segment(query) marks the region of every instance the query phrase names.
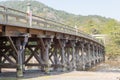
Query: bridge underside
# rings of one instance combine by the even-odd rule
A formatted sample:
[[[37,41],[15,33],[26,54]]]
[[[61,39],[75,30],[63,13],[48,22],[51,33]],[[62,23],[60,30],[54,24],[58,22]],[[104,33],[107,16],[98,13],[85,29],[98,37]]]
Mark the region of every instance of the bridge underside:
[[[104,61],[105,59],[104,47],[101,45],[91,40],[85,38],[67,34],[56,32],[28,28],[11,26],[9,25],[0,25],[0,73],[2,68],[16,68],[17,72],[17,76],[19,77],[23,76],[23,72],[25,71],[25,66],[39,66],[40,70],[44,71],[48,74],[50,70],[62,71],[71,70],[85,70],[94,66],[99,63]],[[36,61],[37,62],[32,63],[29,61],[33,58],[33,56]]]

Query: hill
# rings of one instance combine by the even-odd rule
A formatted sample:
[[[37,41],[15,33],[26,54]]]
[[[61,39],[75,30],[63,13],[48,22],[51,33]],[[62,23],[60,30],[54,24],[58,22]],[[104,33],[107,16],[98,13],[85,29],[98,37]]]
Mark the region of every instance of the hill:
[[[78,15],[71,14],[64,11],[62,11],[56,10],[45,5],[37,1],[31,1],[31,8],[33,12],[33,14],[34,14],[47,18],[60,22],[73,26],[76,26],[74,25],[78,26],[78,27],[88,33],[91,33],[92,29],[94,28],[98,29],[98,28],[102,28],[103,26],[101,25],[105,25],[110,19],[96,15],[90,15],[86,16]],[[13,8],[19,10],[26,12],[27,10],[27,2],[28,4],[27,0],[21,1],[13,0],[15,1],[10,0],[12,1],[4,1],[0,2],[0,5],[2,5]],[[86,29],[84,30],[85,26],[86,27],[90,30],[86,30]],[[100,34],[101,32],[101,30],[99,29]]]

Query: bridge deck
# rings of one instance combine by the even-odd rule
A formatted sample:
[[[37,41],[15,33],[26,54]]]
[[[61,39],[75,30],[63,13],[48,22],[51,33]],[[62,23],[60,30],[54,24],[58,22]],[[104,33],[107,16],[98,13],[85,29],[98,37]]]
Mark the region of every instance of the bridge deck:
[[[0,6],[0,71],[2,67],[3,68],[17,68],[17,76],[19,77],[23,76],[24,68],[26,66],[38,66],[43,70],[46,72],[49,72],[50,68],[53,68],[53,70],[63,70],[61,71],[67,70],[71,70],[75,69],[80,70],[84,70],[89,67],[89,68],[96,64],[97,64],[105,60],[104,45],[92,36],[81,31],[78,31],[74,28],[70,26],[57,22],[50,20],[34,15],[32,15],[32,22],[30,26],[30,21],[29,17],[27,13],[2,6]],[[37,62],[33,63],[30,62],[33,58],[34,57],[36,61]]]

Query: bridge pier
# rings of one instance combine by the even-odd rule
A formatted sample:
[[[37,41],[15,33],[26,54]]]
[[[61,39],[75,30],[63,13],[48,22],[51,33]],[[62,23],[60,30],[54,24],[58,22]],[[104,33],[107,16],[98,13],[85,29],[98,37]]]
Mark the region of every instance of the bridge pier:
[[[81,48],[82,46],[81,50],[82,60],[82,69],[83,71],[87,68],[85,67],[86,63],[85,57],[86,55],[85,51],[85,47],[84,43],[81,43]]]
[[[95,65],[96,64],[95,59],[95,46],[93,44],[92,48],[93,52],[92,51],[93,55],[93,64]]]
[[[90,69],[92,65],[91,64],[91,52],[90,43],[87,44],[88,50],[88,54],[87,52],[88,56],[88,66]]]
[[[59,40],[59,44],[61,49],[61,57],[62,69],[63,73],[66,69],[65,69],[67,65],[64,63],[66,63],[65,56],[65,51],[66,41],[67,43],[66,39],[64,40],[65,39],[61,40],[59,38],[58,42]]]
[[[58,40],[56,40],[57,41],[57,43],[56,42],[54,43],[54,47],[53,47],[53,57],[54,57],[54,59],[52,58],[52,54],[50,59],[52,63],[51,63],[53,65],[53,67],[55,71],[61,71],[61,68],[62,68],[62,63],[61,63],[61,50],[58,43]],[[52,61],[52,59],[54,60]],[[54,62],[54,63],[53,63]]]
[[[75,49],[76,62],[76,70],[81,70],[82,65],[81,60],[82,62],[82,57],[81,46],[79,45],[81,45],[79,41],[76,43],[76,49],[75,47],[76,51]]]
[[[0,53],[0,64],[2,64],[2,55]],[[0,66],[0,74],[2,72],[2,68]]]
[[[47,38],[49,39],[44,39],[44,43],[45,49],[43,56],[43,57],[45,64],[45,73],[48,74],[49,74],[50,70],[49,55],[49,50],[51,46],[52,38]]]
[[[18,55],[17,66],[17,77],[23,77],[23,63],[22,56],[23,52],[21,52],[22,48],[21,42],[20,39],[17,39],[16,42],[16,46],[18,51]]]
[[[100,47],[96,46],[96,59],[97,65],[99,62],[99,48]]]
[[[75,48],[76,44],[75,46],[76,41],[71,41],[72,53],[72,66],[73,70],[76,70],[76,66],[75,59]]]

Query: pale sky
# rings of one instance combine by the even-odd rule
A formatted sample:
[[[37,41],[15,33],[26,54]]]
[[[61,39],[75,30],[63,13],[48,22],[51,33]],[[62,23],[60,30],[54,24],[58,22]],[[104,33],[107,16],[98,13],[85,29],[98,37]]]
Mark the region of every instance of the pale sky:
[[[67,12],[79,15],[100,15],[104,17],[111,18],[113,18],[120,21],[120,0],[36,0],[41,2],[48,6],[58,10],[63,10]]]
[[[84,16],[89,15],[98,15],[109,18],[113,18],[120,21],[120,0],[36,0],[40,2],[41,2],[46,5],[55,9],[59,10],[63,10],[67,12],[79,15],[84,15],[82,16],[86,15]],[[5,0],[0,0],[1,1],[7,1]]]

